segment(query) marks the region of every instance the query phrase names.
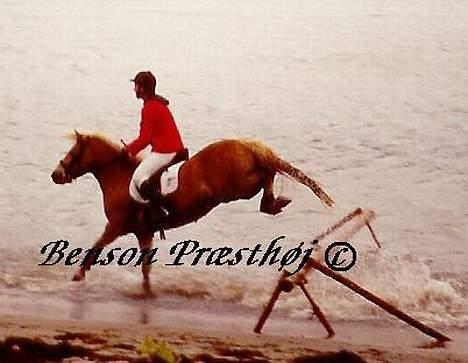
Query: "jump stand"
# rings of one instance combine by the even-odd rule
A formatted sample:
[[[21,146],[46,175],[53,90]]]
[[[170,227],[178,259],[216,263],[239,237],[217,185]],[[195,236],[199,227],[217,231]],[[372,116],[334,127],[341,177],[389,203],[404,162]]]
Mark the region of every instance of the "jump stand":
[[[266,321],[273,310],[275,304],[282,292],[291,292],[295,286],[299,287],[312,307],[313,312],[324,327],[328,334],[328,338],[334,337],[335,333],[319,306],[312,298],[305,286],[308,281],[306,276],[314,269],[342,284],[371,302],[415,328],[441,342],[451,341],[449,337],[431,328],[403,312],[374,294],[355,283],[342,275],[327,267],[321,263],[321,256],[314,258],[309,258],[305,265],[296,276],[291,276],[288,272],[284,271],[279,279],[270,299],[264,309],[254,329],[254,333],[260,333]],[[374,218],[374,212],[370,210],[364,210],[357,208],[330,227],[324,232],[316,237],[313,241],[320,241],[347,223],[353,220],[359,220],[347,232],[346,239],[348,239],[358,232],[363,226],[367,227],[372,237],[378,248],[382,247],[381,246],[369,222]]]

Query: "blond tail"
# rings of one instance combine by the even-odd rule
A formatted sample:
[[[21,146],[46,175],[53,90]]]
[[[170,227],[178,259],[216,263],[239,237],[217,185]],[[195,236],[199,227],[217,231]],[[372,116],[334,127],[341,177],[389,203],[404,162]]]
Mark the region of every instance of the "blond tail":
[[[308,176],[299,169],[279,157],[267,146],[259,142],[242,140],[241,142],[252,151],[263,166],[271,169],[284,175],[288,175],[300,183],[306,186],[313,191],[313,192],[321,201],[321,202],[330,207],[334,206],[335,203],[331,196],[320,186],[320,184]]]

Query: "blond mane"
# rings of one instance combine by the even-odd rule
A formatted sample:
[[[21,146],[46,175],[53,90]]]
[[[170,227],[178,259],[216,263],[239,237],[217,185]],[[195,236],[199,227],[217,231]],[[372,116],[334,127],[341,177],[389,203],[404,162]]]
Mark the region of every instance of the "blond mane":
[[[104,143],[117,151],[119,151],[122,149],[122,145],[119,144],[113,141],[103,134],[98,132],[94,132],[92,133],[80,133],[81,135],[96,139]],[[77,136],[75,132],[76,131],[73,131],[66,134],[66,138],[72,140],[72,141],[76,141]]]

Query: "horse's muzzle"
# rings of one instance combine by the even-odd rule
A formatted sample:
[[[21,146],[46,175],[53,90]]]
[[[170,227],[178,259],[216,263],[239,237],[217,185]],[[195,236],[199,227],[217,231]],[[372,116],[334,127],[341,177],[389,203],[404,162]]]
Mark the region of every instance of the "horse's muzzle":
[[[64,168],[60,165],[52,172],[51,177],[54,183],[59,184],[63,184],[70,183],[72,180],[72,178],[66,175]]]

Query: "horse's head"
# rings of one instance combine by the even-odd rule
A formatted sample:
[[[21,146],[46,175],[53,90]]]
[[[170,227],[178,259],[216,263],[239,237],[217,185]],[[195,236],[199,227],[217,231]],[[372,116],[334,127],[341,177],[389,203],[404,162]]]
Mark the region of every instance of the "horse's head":
[[[101,167],[119,157],[120,152],[117,146],[105,141],[100,137],[81,134],[75,130],[74,139],[75,137],[75,143],[63,159],[59,163],[51,175],[53,181],[57,184],[62,184],[69,183],[73,180],[89,172],[97,171]]]

